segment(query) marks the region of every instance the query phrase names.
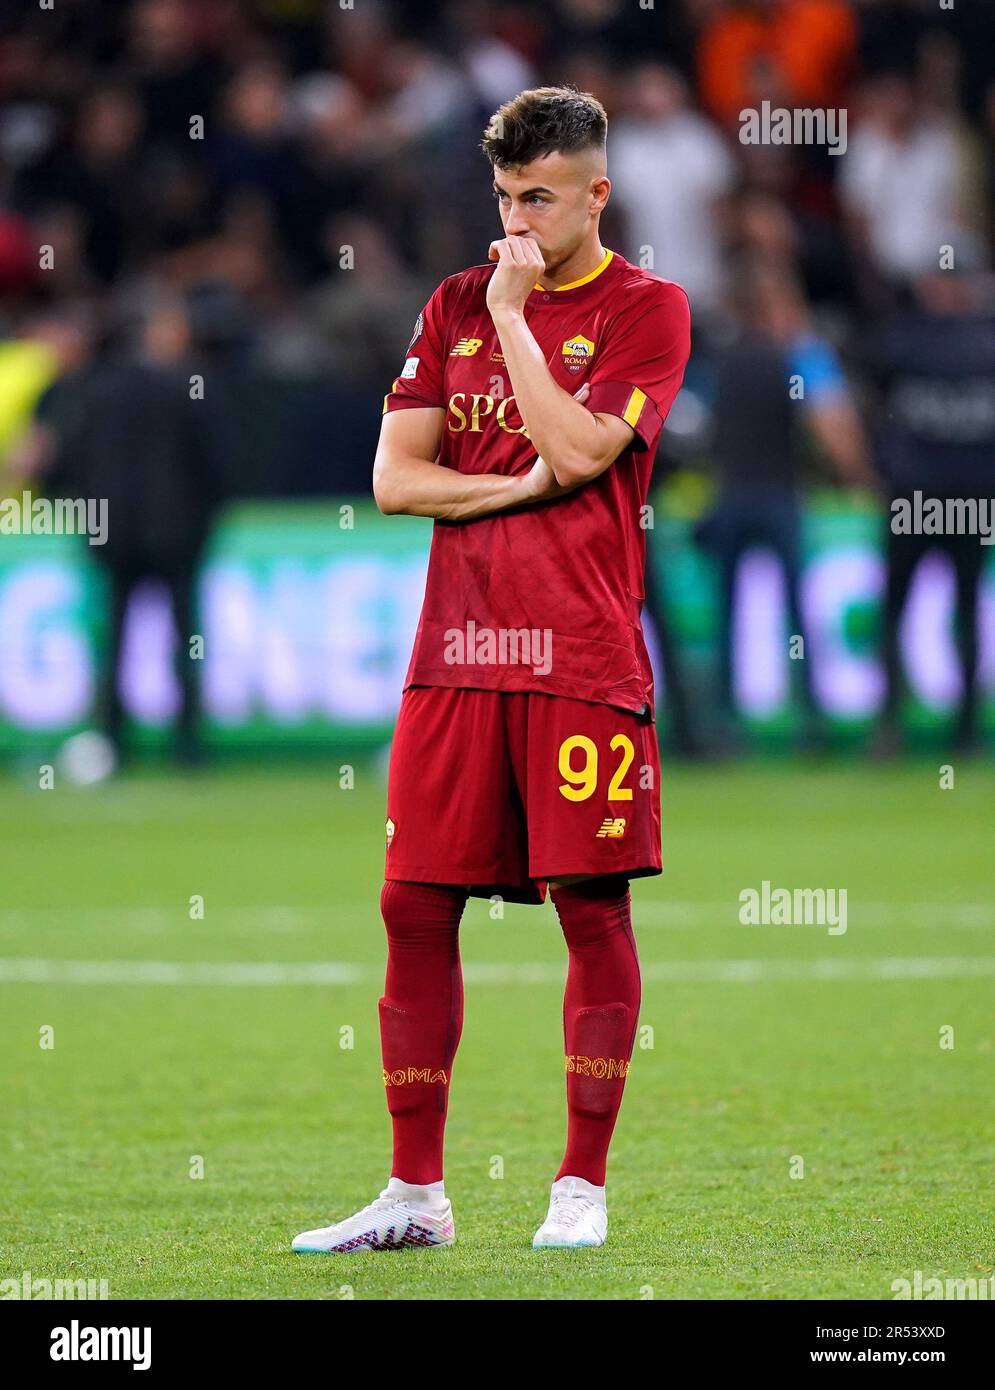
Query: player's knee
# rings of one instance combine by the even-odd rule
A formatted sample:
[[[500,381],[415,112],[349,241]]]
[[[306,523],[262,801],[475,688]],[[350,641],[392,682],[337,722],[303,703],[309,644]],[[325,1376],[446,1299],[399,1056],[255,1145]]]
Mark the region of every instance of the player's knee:
[[[625,874],[605,874],[567,881],[555,880],[551,882],[550,895],[557,907],[596,905],[624,899],[629,892],[629,877]]]
[[[631,930],[629,881],[625,875],[604,875],[579,882],[552,888],[550,894],[568,944],[609,936],[619,930]]]
[[[457,931],[468,894],[464,888],[447,885],[425,884],[399,880],[386,880],[381,891],[380,907],[387,934],[392,941],[415,940],[426,934],[430,936],[440,930]]]

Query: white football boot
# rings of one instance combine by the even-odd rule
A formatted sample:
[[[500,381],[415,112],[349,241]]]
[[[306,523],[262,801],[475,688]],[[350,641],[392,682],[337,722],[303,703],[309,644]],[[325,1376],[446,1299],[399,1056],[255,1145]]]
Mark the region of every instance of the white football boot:
[[[551,1248],[601,1246],[606,1239],[608,1223],[604,1186],[598,1187],[579,1177],[565,1176],[552,1183],[549,1208],[546,1218],[533,1239],[533,1248]]]
[[[380,1197],[343,1222],[301,1233],[293,1239],[291,1249],[299,1253],[346,1253],[393,1250],[411,1246],[431,1247],[453,1245],[455,1232],[451,1203],[444,1195],[441,1181],[427,1186],[409,1185],[392,1176]]]

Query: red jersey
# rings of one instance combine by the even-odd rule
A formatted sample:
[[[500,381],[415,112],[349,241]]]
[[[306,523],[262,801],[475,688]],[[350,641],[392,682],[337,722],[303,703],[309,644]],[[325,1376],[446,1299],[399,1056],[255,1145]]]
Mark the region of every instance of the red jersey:
[[[609,251],[597,271],[556,291],[534,287],[525,303],[524,315],[555,381],[572,396],[585,381],[592,387],[584,408],[619,416],[635,430],[632,442],[596,480],[559,499],[466,522],[435,521],[423,606],[404,689],[415,684],[547,693],[632,709],[653,709],[653,678],[641,624],[645,563],[645,507],[656,448],[665,418],[681,384],[690,349],[690,311],[685,291]],[[384,401],[384,411],[429,406],[446,411],[438,462],[464,473],[520,474],[530,469],[537,455],[519,412],[485,296],[494,262],[450,276],[437,288],[417,322],[404,367]],[[532,647],[516,646],[515,634],[531,634]]]

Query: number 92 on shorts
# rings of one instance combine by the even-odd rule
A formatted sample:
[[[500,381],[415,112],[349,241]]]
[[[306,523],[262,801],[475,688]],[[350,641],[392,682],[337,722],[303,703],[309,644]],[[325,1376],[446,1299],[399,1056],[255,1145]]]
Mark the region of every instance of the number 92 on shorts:
[[[500,894],[510,901],[543,902],[548,880],[575,874],[625,874],[631,878],[661,873],[660,772],[656,727],[651,715],[549,694],[446,687],[410,686],[404,692],[391,751],[387,806],[386,879],[467,885],[474,897]]]

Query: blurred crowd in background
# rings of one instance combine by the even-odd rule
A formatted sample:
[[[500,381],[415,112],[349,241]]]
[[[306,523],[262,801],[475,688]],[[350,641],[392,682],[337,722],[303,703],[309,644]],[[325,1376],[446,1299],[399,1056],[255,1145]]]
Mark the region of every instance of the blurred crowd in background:
[[[858,378],[867,369],[865,327],[896,307],[896,286],[938,270],[939,246],[954,245],[960,271],[990,266],[995,155],[995,15],[991,6],[960,0],[952,12],[921,0],[668,0],[648,10],[628,0],[422,4],[364,0],[348,9],[328,0],[62,0],[49,11],[30,0],[6,5],[0,30],[0,323],[5,337],[0,446],[8,481],[39,389],[126,343],[162,359],[199,356],[224,372],[237,433],[226,488],[244,495],[366,491],[382,396],[396,372],[417,313],[442,277],[482,260],[499,226],[479,137],[493,109],[513,93],[539,83],[571,83],[600,97],[609,112],[613,197],[602,225],[605,243],[686,286],[699,332],[744,308],[732,296],[746,266],[768,269],[795,316],[813,311]],[[741,145],[738,113],[767,99],[774,105],[847,108],[848,149],[839,157],[818,146]],[[39,245],[51,246],[51,267],[40,268]]]
[[[39,480],[79,477],[111,496],[144,448],[151,453],[134,517],[167,552],[163,516],[185,515],[196,546],[225,498],[367,494],[383,395],[398,371],[417,314],[441,278],[482,260],[500,227],[479,138],[499,103],[528,86],[569,83],[598,96],[608,110],[611,201],[602,222],[602,243],[688,289],[695,322],[695,353],[663,443],[663,464],[710,474],[718,500],[700,527],[730,580],[743,547],[765,542],[781,553],[796,607],[798,489],[814,477],[896,493],[913,487],[990,495],[995,432],[995,294],[992,283],[995,164],[995,5],[975,0],[761,0],[450,0],[446,3],[308,0],[60,0],[51,8],[8,0],[0,20],[0,496]],[[743,144],[739,113],[762,104],[846,111],[846,153],[818,144]],[[193,447],[184,405],[169,406],[163,382],[196,373],[209,381]],[[981,561],[955,552],[963,628],[970,629]],[[899,612],[916,552],[889,556],[889,610]],[[802,412],[784,392],[785,367],[806,382]],[[115,409],[83,417],[81,400],[115,402]],[[975,658],[965,629],[965,670]]]

